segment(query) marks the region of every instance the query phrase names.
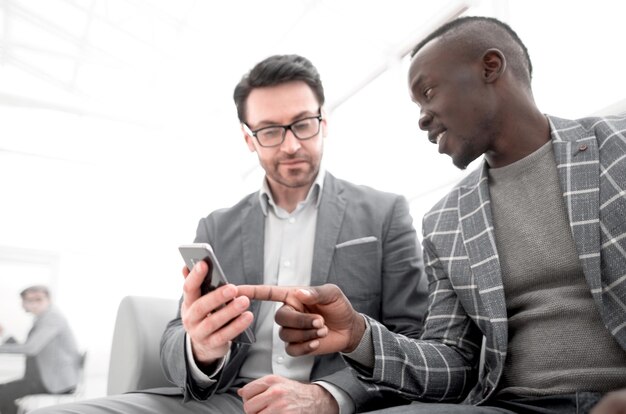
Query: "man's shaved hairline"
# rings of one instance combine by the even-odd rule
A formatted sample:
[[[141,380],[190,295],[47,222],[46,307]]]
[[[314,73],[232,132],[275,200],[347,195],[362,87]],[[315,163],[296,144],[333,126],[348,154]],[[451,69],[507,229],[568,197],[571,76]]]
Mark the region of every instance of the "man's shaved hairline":
[[[481,17],[466,17],[455,20],[444,25],[422,40],[414,49],[412,53],[413,58],[423,47],[437,40],[444,47],[448,47],[460,52],[462,57],[470,59],[480,58],[488,50],[494,48],[500,50],[508,61],[509,70],[529,87],[532,76],[532,65],[525,46],[514,31],[506,24],[491,18]]]

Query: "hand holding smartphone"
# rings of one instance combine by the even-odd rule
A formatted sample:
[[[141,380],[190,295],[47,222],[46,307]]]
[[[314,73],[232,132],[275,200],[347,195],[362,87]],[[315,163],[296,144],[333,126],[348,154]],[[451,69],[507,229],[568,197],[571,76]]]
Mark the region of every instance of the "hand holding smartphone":
[[[223,285],[228,284],[226,277],[209,243],[195,243],[193,244],[183,245],[179,246],[179,250],[183,258],[188,269],[191,271],[197,262],[204,261],[207,263],[208,269],[207,275],[201,285],[201,294],[204,295]],[[245,328],[247,329],[232,341],[251,345],[255,340],[254,334],[250,328]]]

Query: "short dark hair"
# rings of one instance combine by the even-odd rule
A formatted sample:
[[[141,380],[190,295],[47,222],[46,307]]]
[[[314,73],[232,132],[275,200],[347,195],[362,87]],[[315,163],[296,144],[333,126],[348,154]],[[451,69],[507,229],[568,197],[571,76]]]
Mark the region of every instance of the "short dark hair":
[[[513,29],[507,24],[495,18],[480,16],[466,16],[451,21],[441,26],[418,43],[411,53],[411,58],[429,42],[437,38],[453,38],[463,43],[464,50],[474,50],[482,53],[487,49],[495,47],[501,50],[505,55],[512,71],[518,78],[527,81],[529,86],[532,78],[532,63],[527,48]]]
[[[246,122],[246,101],[249,95],[254,88],[273,86],[292,81],[303,81],[311,88],[317,99],[320,106],[324,104],[325,100],[323,86],[318,71],[309,60],[301,56],[294,54],[288,55],[274,55],[267,58],[257,64],[246,74],[242,78],[235,88],[233,97],[237,108],[237,114],[240,122]]]
[[[24,299],[27,294],[32,293],[43,293],[47,296],[46,297],[50,298],[50,294],[49,290],[46,286],[40,285],[36,285],[25,288],[20,294],[21,298]]]

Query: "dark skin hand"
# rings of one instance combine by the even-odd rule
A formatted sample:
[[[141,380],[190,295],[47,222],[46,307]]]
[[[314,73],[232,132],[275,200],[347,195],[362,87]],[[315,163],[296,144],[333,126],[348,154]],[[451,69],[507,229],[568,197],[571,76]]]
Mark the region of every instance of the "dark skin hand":
[[[591,414],[626,414],[626,389],[621,389],[607,394],[601,399],[599,403],[595,406],[591,412]]]
[[[335,285],[327,284],[322,286],[312,287],[290,287],[259,285],[241,285],[237,287],[239,296],[245,296],[251,299],[267,301],[275,301],[285,303],[275,315],[275,321],[281,326],[280,338],[287,343],[286,352],[291,356],[312,355],[318,355],[339,352],[352,352],[360,342],[366,327],[364,318],[354,310],[352,306],[341,290]]]

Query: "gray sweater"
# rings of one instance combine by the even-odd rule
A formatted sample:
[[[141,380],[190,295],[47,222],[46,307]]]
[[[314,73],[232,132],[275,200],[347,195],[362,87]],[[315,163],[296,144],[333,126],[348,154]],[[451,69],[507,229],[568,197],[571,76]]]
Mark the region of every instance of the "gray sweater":
[[[513,164],[489,171],[491,207],[507,305],[509,342],[503,377],[499,386],[500,392],[523,396],[566,393],[578,391],[596,391],[603,392],[626,386],[626,355],[604,325],[590,293],[576,251],[558,178],[552,146],[549,142],[535,152]]]

